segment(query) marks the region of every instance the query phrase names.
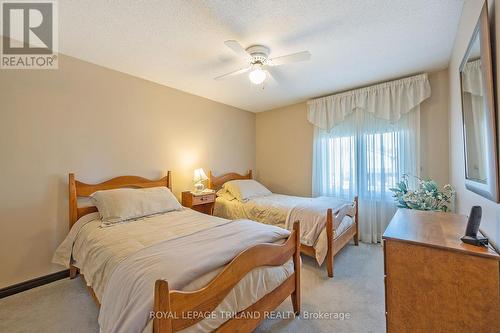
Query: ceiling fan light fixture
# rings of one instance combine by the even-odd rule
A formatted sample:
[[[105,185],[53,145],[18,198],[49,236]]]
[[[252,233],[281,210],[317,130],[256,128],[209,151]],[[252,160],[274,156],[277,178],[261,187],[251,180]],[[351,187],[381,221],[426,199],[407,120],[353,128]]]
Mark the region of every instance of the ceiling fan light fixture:
[[[266,78],[266,72],[259,67],[255,67],[249,74],[249,78],[252,83],[257,85],[263,83]]]
[[[268,71],[269,67],[286,65],[292,63],[310,60],[311,56],[310,51],[303,51],[277,57],[269,58],[270,50],[268,47],[258,44],[249,46],[245,49],[237,40],[228,40],[224,42],[228,48],[245,60],[247,66],[216,77],[213,79],[219,80],[245,73],[249,73],[248,77],[252,84],[259,85],[265,81],[276,82],[271,72]]]

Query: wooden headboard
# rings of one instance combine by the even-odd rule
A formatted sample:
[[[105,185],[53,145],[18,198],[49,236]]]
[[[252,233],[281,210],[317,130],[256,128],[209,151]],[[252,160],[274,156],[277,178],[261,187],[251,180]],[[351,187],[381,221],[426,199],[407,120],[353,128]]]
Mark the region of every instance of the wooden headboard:
[[[233,180],[252,179],[252,170],[249,170],[247,174],[246,175],[242,175],[233,172],[220,175],[221,176],[215,176],[213,175],[211,170],[209,170],[208,181],[208,188],[215,190],[217,190],[221,188],[224,183]]]
[[[121,188],[147,188],[152,187],[165,186],[171,189],[171,173],[169,170],[166,176],[157,180],[151,180],[137,176],[124,176],[116,177],[101,183],[95,184],[87,184],[76,180],[73,173],[69,173],[69,225],[70,229],[79,218],[83,216],[97,211],[96,206],[90,206],[78,207],[78,197],[88,197],[93,193],[99,190],[105,190]]]

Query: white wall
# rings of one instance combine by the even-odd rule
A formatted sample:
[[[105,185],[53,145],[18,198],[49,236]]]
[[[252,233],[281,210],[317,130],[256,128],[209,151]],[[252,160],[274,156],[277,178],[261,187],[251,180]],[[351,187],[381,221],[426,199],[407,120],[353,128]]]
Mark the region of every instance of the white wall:
[[[481,224],[481,228],[496,244],[500,244],[500,205],[484,198],[466,189],[464,181],[464,158],[462,128],[461,103],[459,68],[461,62],[480,14],[483,3],[483,1],[476,0],[465,2],[449,66],[450,124],[450,173],[451,183],[455,186],[457,193],[456,209],[458,213],[464,214],[468,215],[473,205],[480,205],[483,209],[483,218]],[[500,26],[498,21],[500,21],[500,6],[495,7],[493,2],[489,0],[490,8],[490,18],[497,17],[496,27],[492,27],[496,32],[497,40],[500,35]],[[492,44],[497,46],[497,54],[500,54],[500,44],[495,42]],[[500,76],[497,69],[496,77],[498,84]]]

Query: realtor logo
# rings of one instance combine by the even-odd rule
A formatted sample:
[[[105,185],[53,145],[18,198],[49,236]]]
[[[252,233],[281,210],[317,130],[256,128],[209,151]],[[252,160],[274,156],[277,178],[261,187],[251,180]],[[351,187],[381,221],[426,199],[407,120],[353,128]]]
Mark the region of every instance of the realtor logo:
[[[52,1],[5,1],[1,3],[1,11],[2,25],[1,23],[2,44],[0,68],[5,69],[57,69],[57,20],[56,3]]]

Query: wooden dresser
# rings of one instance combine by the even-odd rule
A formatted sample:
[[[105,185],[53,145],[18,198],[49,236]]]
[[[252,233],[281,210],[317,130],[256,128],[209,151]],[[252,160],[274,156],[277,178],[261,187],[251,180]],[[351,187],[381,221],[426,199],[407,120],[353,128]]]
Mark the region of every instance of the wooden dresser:
[[[384,252],[386,312],[387,332],[393,333],[412,332],[500,332],[500,255],[491,248],[478,247],[462,243],[460,239],[465,232],[467,220],[465,216],[453,214],[399,209],[383,235]]]

